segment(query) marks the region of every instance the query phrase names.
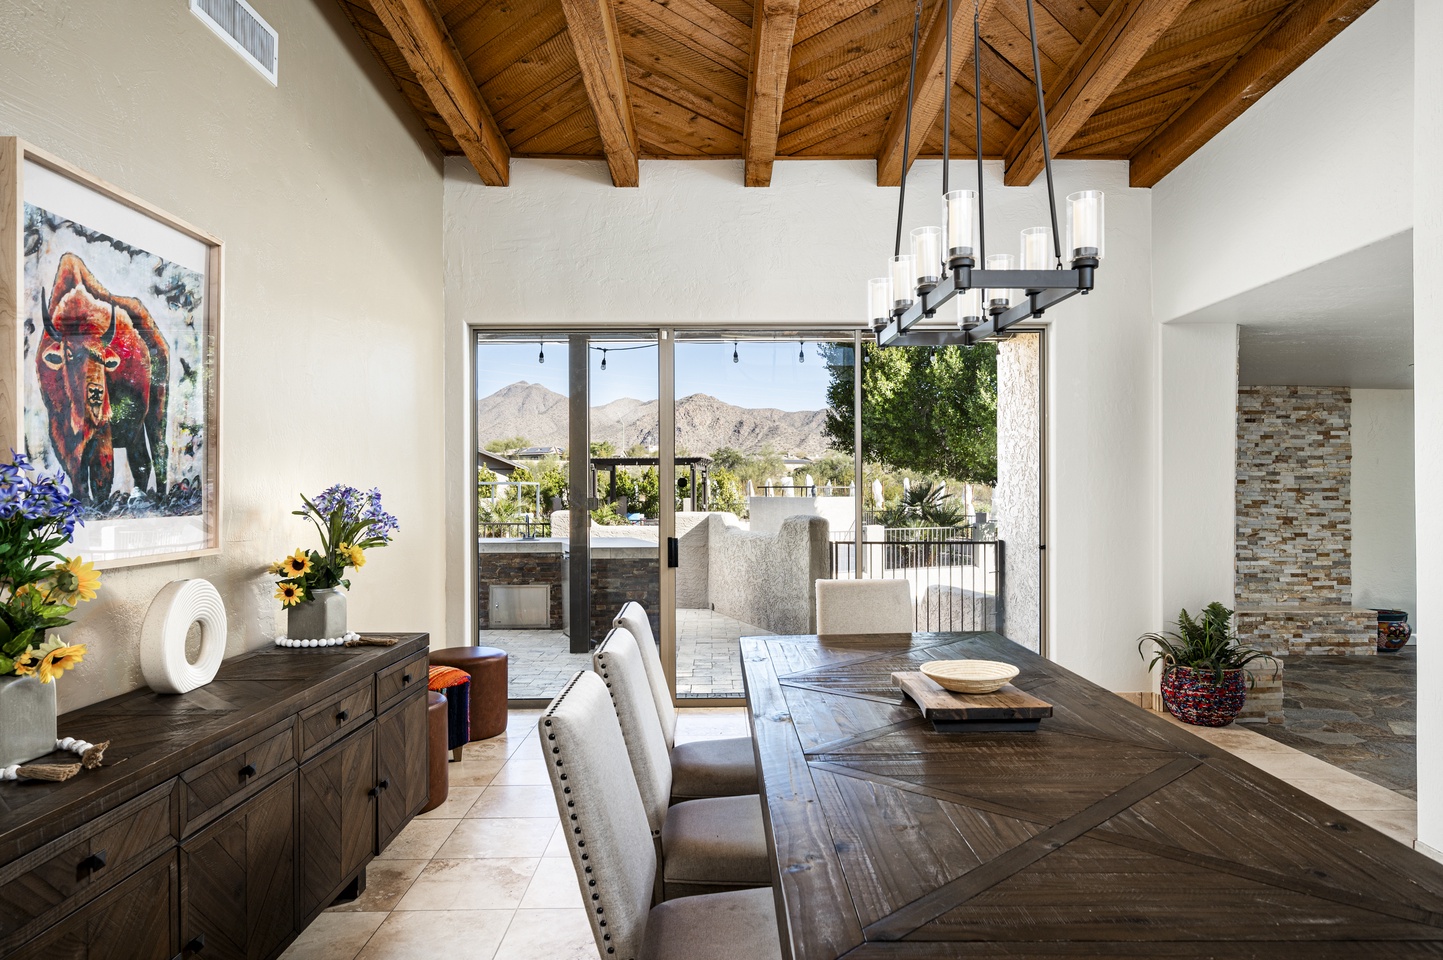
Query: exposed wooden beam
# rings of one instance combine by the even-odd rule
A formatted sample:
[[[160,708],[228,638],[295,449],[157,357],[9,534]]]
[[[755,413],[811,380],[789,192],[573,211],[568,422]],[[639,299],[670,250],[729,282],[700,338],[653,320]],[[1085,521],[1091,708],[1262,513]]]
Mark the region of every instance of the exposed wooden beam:
[[[800,0],[755,0],[753,14],[753,30],[744,133],[745,185],[751,187],[769,187],[775,159]]]
[[[613,184],[619,187],[636,187],[639,183],[639,150],[615,11],[611,0],[562,0],[561,4],[580,68],[585,89],[593,109]]]
[[[370,0],[372,6],[456,140],[485,184],[503,186],[508,183],[510,150],[477,88],[474,79],[457,50],[441,18],[428,0]]]
[[[1049,145],[1054,156],[1061,153],[1074,136],[1188,5],[1191,0],[1115,0],[1070,60],[1053,96],[1049,97],[1048,118]],[[1035,108],[1009,144],[1004,182],[1010,186],[1027,186],[1043,171],[1044,163],[1038,114]]]
[[[1295,0],[1247,47],[1237,60],[1166,124],[1139,147],[1131,156],[1130,181],[1133,187],[1152,187],[1374,4],[1375,0]]]
[[[925,24],[917,62],[916,90],[913,102],[910,149],[905,164],[908,168],[920,153],[924,142],[936,125],[942,110],[945,91],[971,63],[974,55],[972,22],[973,6],[965,0],[953,0],[953,76],[945,77],[946,29],[945,5],[939,4],[930,24]],[[898,106],[891,114],[884,132],[877,158],[877,182],[879,186],[892,186],[900,184],[904,167],[903,156],[908,99],[904,73],[904,83]],[[981,0],[979,13],[984,27],[1000,0]]]

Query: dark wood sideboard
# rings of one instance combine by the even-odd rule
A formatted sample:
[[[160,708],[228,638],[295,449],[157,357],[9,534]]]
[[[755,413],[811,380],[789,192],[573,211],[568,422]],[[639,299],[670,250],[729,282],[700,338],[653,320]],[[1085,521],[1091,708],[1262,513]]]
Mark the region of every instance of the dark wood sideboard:
[[[428,793],[426,696],[428,637],[409,633],[389,647],[260,650],[225,661],[213,683],[184,695],[165,696],[143,689],[60,716],[59,733],[98,742],[111,739],[104,766],[61,783],[0,782],[0,956],[9,960],[268,960],[279,955],[318,914],[340,896],[364,889],[366,866],[425,804]]]

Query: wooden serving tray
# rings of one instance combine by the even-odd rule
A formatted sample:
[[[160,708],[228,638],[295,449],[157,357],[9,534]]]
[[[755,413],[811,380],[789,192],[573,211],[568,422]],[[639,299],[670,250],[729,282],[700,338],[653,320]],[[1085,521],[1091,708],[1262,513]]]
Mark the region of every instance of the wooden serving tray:
[[[901,687],[904,694],[916,702],[924,717],[932,721],[934,729],[940,732],[1030,731],[1038,729],[1041,719],[1052,716],[1052,705],[1018,689],[1010,683],[991,694],[962,694],[948,691],[920,672],[894,672],[891,679]]]

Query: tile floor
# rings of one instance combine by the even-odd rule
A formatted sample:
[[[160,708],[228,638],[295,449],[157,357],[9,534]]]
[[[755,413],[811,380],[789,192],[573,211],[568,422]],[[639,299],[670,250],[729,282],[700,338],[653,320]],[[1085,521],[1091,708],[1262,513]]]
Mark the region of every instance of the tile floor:
[[[452,765],[449,799],[444,805],[412,822],[369,869],[367,892],[354,903],[333,907],[321,915],[284,954],[282,960],[426,960],[449,957],[467,960],[594,960],[598,957],[559,825],[535,726],[540,710],[513,710],[505,736],[466,746],[462,763]],[[1216,730],[1188,727],[1191,731],[1410,846],[1416,836],[1416,802],[1248,729],[1235,726]],[[678,741],[745,735],[748,726],[743,709],[689,709],[680,711]]]

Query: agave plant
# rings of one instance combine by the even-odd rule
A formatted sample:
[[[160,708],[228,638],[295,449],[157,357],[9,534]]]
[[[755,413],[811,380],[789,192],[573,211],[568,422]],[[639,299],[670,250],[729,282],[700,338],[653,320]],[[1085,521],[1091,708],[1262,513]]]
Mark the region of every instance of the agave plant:
[[[1214,601],[1204,609],[1199,617],[1193,618],[1184,607],[1177,618],[1178,632],[1144,634],[1138,641],[1139,654],[1146,659],[1145,643],[1151,642],[1157,646],[1147,668],[1151,671],[1161,660],[1165,673],[1178,666],[1212,671],[1214,683],[1221,684],[1224,671],[1239,669],[1259,659],[1271,660],[1277,666],[1277,659],[1266,652],[1242,646],[1238,642],[1232,626],[1233,611]],[[1247,681],[1252,685],[1253,679],[1250,674]]]

